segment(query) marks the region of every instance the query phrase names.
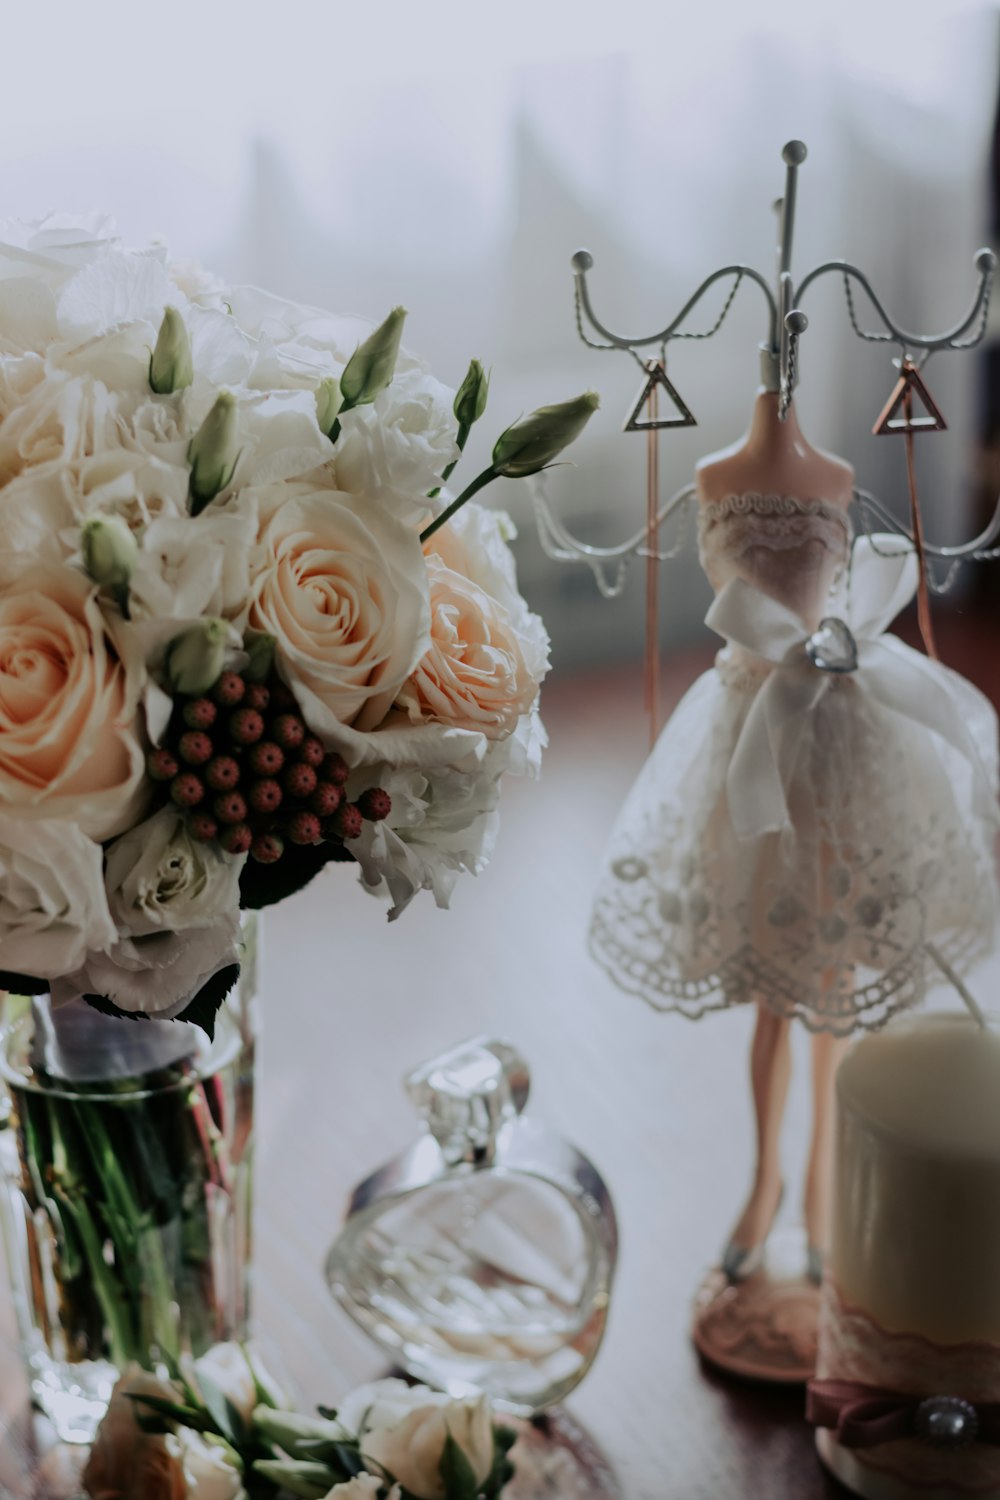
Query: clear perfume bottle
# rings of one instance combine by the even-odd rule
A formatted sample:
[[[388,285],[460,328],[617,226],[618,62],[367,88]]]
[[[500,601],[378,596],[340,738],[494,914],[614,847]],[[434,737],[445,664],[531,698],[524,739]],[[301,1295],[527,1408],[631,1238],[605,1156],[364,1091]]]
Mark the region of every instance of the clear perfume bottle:
[[[387,1163],[355,1189],[344,1228],[330,1251],[326,1273],[335,1296],[366,1332],[408,1373],[455,1396],[485,1391],[506,1410],[527,1416],[561,1399],[582,1380],[597,1354],[604,1333],[617,1255],[617,1225],[609,1192],[593,1164],[565,1140],[523,1112],[529,1093],[529,1072],[523,1058],[507,1043],[484,1037],[465,1043],[415,1070],[405,1085],[427,1129],[412,1148]]]

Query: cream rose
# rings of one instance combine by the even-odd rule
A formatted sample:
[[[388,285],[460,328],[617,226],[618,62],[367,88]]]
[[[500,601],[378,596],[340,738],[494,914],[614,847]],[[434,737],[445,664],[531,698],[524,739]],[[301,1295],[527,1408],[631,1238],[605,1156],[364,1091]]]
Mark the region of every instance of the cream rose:
[[[54,461],[70,463],[117,445],[114,399],[103,384],[88,376],[78,377],[53,372],[48,379],[34,389],[23,403],[12,410],[0,424],[0,483],[5,483],[26,468]]]
[[[359,1474],[346,1482],[335,1485],[324,1500],[379,1500],[384,1493],[382,1481],[373,1475]],[[388,1495],[387,1500],[399,1500],[401,1492],[397,1484]]]
[[[431,645],[396,700],[414,722],[433,720],[484,733],[490,739],[502,739],[512,732],[521,716],[530,710],[538,693],[538,681],[528,669],[519,636],[505,608],[471,580],[449,568],[433,553],[427,560],[431,611]]]
[[[49,979],[80,966],[89,950],[108,949],[117,938],[104,891],[102,849],[72,824],[33,819],[25,820],[0,812],[0,964],[6,970]]]
[[[274,513],[261,538],[265,562],[252,588],[248,625],[276,637],[279,667],[321,734],[325,723],[347,723],[365,731],[379,724],[427,647],[429,619],[426,568],[416,533],[373,506],[334,491],[317,491],[289,500]]]
[[[441,1462],[449,1435],[463,1452],[480,1487],[491,1474],[495,1457],[495,1440],[491,1408],[487,1396],[455,1401],[424,1386],[408,1387],[403,1381],[391,1379],[373,1383],[354,1391],[338,1412],[338,1421],[358,1439],[363,1459],[399,1483],[416,1500],[445,1500],[446,1488],[441,1473]]]
[[[41,564],[0,583],[0,805],[24,816],[67,819],[94,838],[102,841],[134,823],[143,775],[143,757],[137,737],[137,704],[143,684],[139,668],[126,668],[110,638],[91,583],[79,572],[66,566]]]

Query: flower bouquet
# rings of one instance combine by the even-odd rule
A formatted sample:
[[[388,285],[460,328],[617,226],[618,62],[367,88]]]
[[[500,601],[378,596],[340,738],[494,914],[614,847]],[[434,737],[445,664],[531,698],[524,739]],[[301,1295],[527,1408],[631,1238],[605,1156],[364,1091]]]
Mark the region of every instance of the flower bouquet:
[[[248,1157],[247,1109],[239,1122],[239,1053],[227,1052],[232,1079],[192,1026],[213,1037],[218,1010],[240,975],[241,915],[286,898],[332,863],[355,865],[365,890],[386,893],[394,918],[425,888],[445,907],[460,872],[481,870],[495,841],[501,776],[535,770],[544,740],[536,705],[547,662],[547,635],[517,590],[507,520],[472,501],[493,478],[529,476],[550,463],[581,430],[597,403],[591,394],[530,414],[501,433],[488,466],[455,497],[444,488],[487,401],[488,377],[476,360],[454,394],[401,347],[401,308],[375,329],[172,264],[162,247],[126,250],[102,222],[52,218],[34,226],[7,226],[0,243],[0,988],[35,1001],[8,1036],[4,1064],[10,1095],[20,1204],[7,1225],[21,1276],[22,1321],[66,1361],[142,1359],[240,1333],[238,1316],[219,1318],[217,1229],[244,1211],[226,1208]]]
[[[83,1474],[83,1489],[94,1500],[266,1500],[282,1495],[314,1500],[499,1500],[515,1471],[508,1455],[516,1440],[515,1430],[497,1423],[486,1396],[457,1400],[396,1379],[381,1380],[354,1390],[336,1410],[321,1408],[318,1417],[287,1410],[283,1396],[242,1347],[224,1343],[166,1380],[132,1367],[118,1383]]]

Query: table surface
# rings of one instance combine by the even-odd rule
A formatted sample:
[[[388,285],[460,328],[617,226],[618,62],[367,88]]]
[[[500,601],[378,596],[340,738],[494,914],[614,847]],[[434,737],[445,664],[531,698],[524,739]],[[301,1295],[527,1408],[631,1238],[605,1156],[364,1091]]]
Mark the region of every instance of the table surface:
[[[533,1111],[550,1121],[597,1162],[615,1196],[622,1233],[621,1259],[606,1341],[591,1375],[568,1402],[568,1410],[604,1454],[624,1500],[814,1500],[844,1493],[819,1467],[803,1416],[803,1392],[745,1384],[718,1376],[701,1365],[688,1340],[689,1302],[706,1267],[715,1257],[748,1186],[752,1132],[746,1069],[752,1016],[744,1009],[695,1024],[654,1014],[617,990],[586,955],[584,939],[595,869],[612,819],[647,750],[638,671],[630,668],[552,682],[545,699],[551,745],[541,783],[510,784],[504,794],[503,827],[495,859],[480,879],[462,881],[449,913],[438,913],[426,896],[391,926],[379,904],[354,888],[349,870],[333,869],[265,920],[260,985],[263,1027],[258,1102],[257,1320],[310,1400],[334,1403],[350,1386],[384,1371],[384,1361],[329,1296],[320,1269],[353,1184],[415,1137],[415,1122],[399,1081],[412,1065],[464,1038],[489,1030],[515,1041],[533,1066]],[[997,632],[946,619],[941,626],[942,655],[993,694],[1000,686]],[[799,1034],[786,1137],[786,1220],[796,1217],[808,1114],[806,1037]],[[0,1495],[24,1390],[8,1360],[0,1381],[9,1432],[0,1446]],[[667,706],[707,661],[696,652],[671,660]],[[46,1495],[42,1484],[8,1493]]]

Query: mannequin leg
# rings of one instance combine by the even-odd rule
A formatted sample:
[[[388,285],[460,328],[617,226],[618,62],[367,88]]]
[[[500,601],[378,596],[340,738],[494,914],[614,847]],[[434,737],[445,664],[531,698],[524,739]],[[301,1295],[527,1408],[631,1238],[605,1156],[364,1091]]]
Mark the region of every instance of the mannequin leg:
[[[791,1071],[790,1023],[774,1015],[764,1004],[760,1003],[751,1054],[751,1081],[756,1122],[757,1158],[753,1184],[749,1198],[733,1230],[730,1249],[749,1250],[762,1244],[768,1235],[780,1202],[782,1187],[780,1155],[780,1133],[786,1105]]]
[[[847,1040],[825,1033],[814,1035],[812,1046],[813,1125],[804,1196],[805,1218],[810,1249],[824,1255],[828,1248],[831,1212],[836,1112],[835,1088],[836,1072],[848,1044]]]

